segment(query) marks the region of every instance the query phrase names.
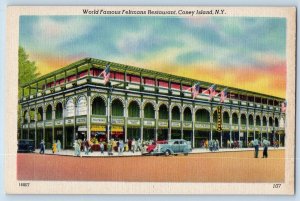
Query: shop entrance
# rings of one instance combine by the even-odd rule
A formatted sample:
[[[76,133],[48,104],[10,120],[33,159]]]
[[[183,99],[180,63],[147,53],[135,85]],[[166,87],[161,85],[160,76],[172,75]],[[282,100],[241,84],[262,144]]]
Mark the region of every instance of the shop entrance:
[[[71,149],[73,148],[73,144],[75,139],[74,138],[74,128],[73,126],[71,127],[65,127],[65,149]]]
[[[168,140],[168,129],[158,129],[158,134],[157,139],[160,140]]]
[[[45,129],[45,148],[47,149],[51,149],[52,147],[52,141],[53,143],[52,134],[52,129]]]
[[[141,138],[140,134],[140,130],[142,129],[139,128],[127,128],[127,136],[128,140],[133,140],[133,139],[137,140]]]
[[[155,140],[155,129],[153,128],[144,128],[143,131],[143,140],[146,141]]]
[[[183,138],[184,140],[192,142],[192,130],[184,130],[183,133]]]
[[[36,147],[37,148],[38,148],[39,150],[41,141],[43,138],[43,129],[37,129]]]
[[[205,146],[206,141],[208,144],[209,139],[210,131],[195,131],[195,148],[204,148]]]
[[[171,134],[171,139],[181,139],[181,130],[178,130],[172,129]]]
[[[55,128],[54,139],[56,143],[58,140],[62,143],[63,141],[63,129],[61,128],[57,128],[56,130]]]

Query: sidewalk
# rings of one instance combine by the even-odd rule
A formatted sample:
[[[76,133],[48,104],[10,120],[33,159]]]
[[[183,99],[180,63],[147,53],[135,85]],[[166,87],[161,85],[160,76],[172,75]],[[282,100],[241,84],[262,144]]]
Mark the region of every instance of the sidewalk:
[[[102,155],[100,151],[94,151],[86,156],[84,152],[81,152],[81,156],[84,157],[119,157],[117,156],[125,157],[136,156],[140,156],[143,154],[140,152],[134,152],[136,153],[128,152],[123,152],[122,156],[117,153],[119,152],[114,152],[112,153],[114,154],[109,156],[107,152],[105,152]],[[223,148],[219,149],[219,151],[210,152],[208,149],[202,148],[194,148],[191,153],[188,154],[205,153],[209,153],[228,152],[233,152],[250,151],[254,151],[254,148],[238,148],[234,149],[228,148]],[[73,156],[74,156],[74,150],[62,150],[53,154],[51,149],[46,149],[44,154],[53,155]],[[268,151],[273,150],[280,150],[285,149],[285,147],[281,147],[277,148],[269,147]],[[39,153],[40,149],[36,149],[34,153],[40,154]],[[261,147],[258,149],[262,151],[264,149]]]

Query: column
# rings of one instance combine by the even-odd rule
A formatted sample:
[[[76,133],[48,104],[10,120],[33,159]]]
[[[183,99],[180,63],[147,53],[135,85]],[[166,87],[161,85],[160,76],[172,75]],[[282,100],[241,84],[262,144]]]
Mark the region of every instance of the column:
[[[35,115],[34,113],[35,117],[34,115],[35,127],[35,138],[34,136],[35,144],[36,149],[37,147],[37,112],[35,108]]]
[[[195,146],[195,109],[193,106],[192,111],[192,148],[196,147]]]
[[[27,113],[27,135],[26,139],[29,139],[30,127],[30,109],[28,106]]]
[[[169,120],[168,118],[169,123],[168,136],[168,140],[172,139],[171,138],[171,133],[172,121],[171,123],[172,119],[171,121],[172,115],[172,109],[170,103],[169,104]]]
[[[45,133],[46,131],[45,126],[46,116],[46,112],[44,108],[43,113],[43,135],[42,140],[46,141],[45,140]]]
[[[267,139],[269,142],[269,116],[267,119]]]
[[[212,140],[213,128],[213,114],[212,109],[211,107],[210,118],[210,140]]]
[[[238,138],[240,142],[240,134],[241,120],[241,115],[239,110],[238,121]]]
[[[124,113],[124,120],[125,118],[124,123],[124,140],[126,143],[127,139],[127,135],[128,137],[127,130],[127,125],[128,111],[128,103],[127,96],[125,100]]]
[[[232,141],[232,112],[230,109],[230,116],[229,120],[230,132],[230,145]]]
[[[110,115],[111,111],[110,107],[111,103],[111,95],[108,95],[107,105],[106,110],[107,108],[106,112],[107,116],[107,138],[108,142],[110,140],[110,136],[111,122],[111,113]]]
[[[180,115],[181,129],[181,139],[183,139],[183,123],[184,117],[183,119],[184,113],[183,115],[184,112],[182,107],[180,111]]]
[[[248,143],[249,129],[249,117],[247,112],[246,119],[246,147],[248,147]]]
[[[260,119],[260,138],[262,142],[262,134],[263,120],[263,114]]]
[[[64,106],[63,108],[63,115],[62,113],[63,117],[63,136],[62,145],[62,149],[65,149],[65,137],[66,139],[65,134],[66,134],[65,129],[66,129],[65,126],[65,112],[66,110]]]
[[[255,133],[256,135],[256,115],[254,112],[253,117],[253,127],[254,125],[253,134],[253,140],[257,139],[256,138]]]
[[[159,117],[158,119],[159,115],[159,108],[157,107],[155,111],[155,141],[157,141],[158,135],[158,121]]]
[[[52,117],[52,143],[56,142],[55,141],[54,137],[55,135],[55,108],[53,104]]]
[[[143,127],[144,121],[144,112],[142,107],[140,111],[141,123],[141,133],[140,138],[142,142],[143,140],[143,129],[144,125]]]
[[[91,116],[91,110],[90,112],[91,106],[91,98],[89,94],[87,97],[87,103],[88,101],[87,106],[87,140],[90,140],[91,134],[91,122],[90,124]]]

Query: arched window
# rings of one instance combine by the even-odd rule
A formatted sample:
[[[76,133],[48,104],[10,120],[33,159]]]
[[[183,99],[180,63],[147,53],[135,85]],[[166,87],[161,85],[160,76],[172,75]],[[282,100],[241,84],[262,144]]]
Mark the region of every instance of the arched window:
[[[245,114],[241,114],[241,123],[242,125],[246,125],[246,115]]]
[[[190,108],[188,107],[186,107],[184,111],[184,121],[192,121],[192,113]]]
[[[180,111],[178,106],[174,106],[172,109],[172,120],[180,120]]]
[[[278,118],[275,118],[275,127],[278,127],[279,125],[279,123]]]
[[[273,125],[273,118],[271,117],[269,117],[269,126],[272,127]]]
[[[52,106],[50,105],[48,105],[46,111],[46,120],[52,120]]]
[[[256,124],[257,126],[261,126],[261,121],[260,116],[256,116]]]
[[[119,99],[115,99],[112,103],[112,116],[124,116],[124,108],[122,103]]]
[[[96,97],[93,101],[92,106],[92,114],[95,115],[106,115],[106,109],[104,100],[100,97]]]
[[[66,112],[65,117],[70,117],[75,116],[75,105],[73,99],[69,99],[66,104]]]
[[[38,108],[37,117],[37,121],[43,121],[43,108],[41,107]]]
[[[30,122],[35,122],[35,109],[32,108],[30,111]]]
[[[249,125],[254,125],[254,122],[253,115],[249,115]]]
[[[23,121],[25,124],[28,123],[27,112],[28,111],[24,111],[23,116]]]
[[[238,117],[237,113],[233,113],[232,116],[232,124],[238,124]]]
[[[137,102],[135,101],[131,101],[133,102],[130,102],[128,109],[128,116],[131,117],[139,117],[140,115],[140,108]]]
[[[216,123],[217,123],[218,119],[218,113],[216,109],[213,114],[213,122]]]
[[[263,120],[263,126],[267,126],[267,119],[264,115]]]
[[[209,112],[205,109],[200,109],[198,110],[197,110],[195,115],[196,121],[203,122],[210,122],[210,116]]]
[[[223,114],[223,123],[229,123],[230,120],[229,113],[225,111]]]
[[[86,115],[87,113],[87,104],[86,97],[84,96],[82,96],[78,99],[77,104],[76,111],[76,115],[80,116],[81,115]]]
[[[57,119],[61,119],[63,116],[63,110],[62,103],[58,103],[56,106],[55,114],[55,118]]]
[[[159,119],[168,119],[168,109],[166,105],[162,104],[159,108]]]
[[[155,112],[154,107],[151,103],[147,103],[144,108],[144,118],[155,118]]]

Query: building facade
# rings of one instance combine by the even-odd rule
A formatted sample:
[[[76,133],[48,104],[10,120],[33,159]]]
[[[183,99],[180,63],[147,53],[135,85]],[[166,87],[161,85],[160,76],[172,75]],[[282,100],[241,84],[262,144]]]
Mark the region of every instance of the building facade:
[[[284,99],[267,95],[224,86],[217,86],[218,93],[226,87],[228,91],[228,98],[222,104],[217,96],[211,99],[206,95],[201,93],[193,100],[190,88],[196,82],[200,82],[202,92],[212,84],[201,81],[116,63],[90,58],[86,58],[49,74],[45,75],[22,86],[22,96],[19,102],[21,106],[21,122],[19,130],[19,138],[26,139],[34,139],[37,146],[43,138],[48,149],[54,141],[59,139],[64,149],[72,148],[75,138],[90,139],[95,137],[103,140],[116,139],[162,140],[183,138],[192,142],[193,147],[199,147],[205,139],[218,139],[222,146],[226,146],[227,141],[242,141],[245,147],[252,139],[265,137],[273,143],[274,139],[279,140],[281,145],[284,146],[285,132],[285,113],[281,112],[280,106]],[[108,63],[110,64],[110,80],[106,85],[100,74]],[[217,130],[217,123],[221,119],[222,132]]]

